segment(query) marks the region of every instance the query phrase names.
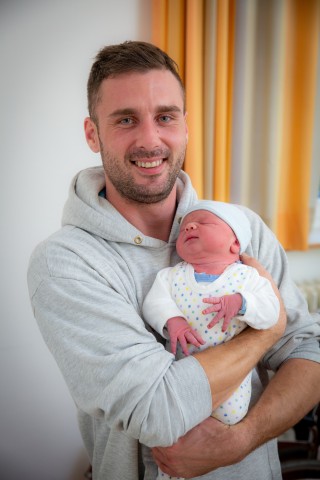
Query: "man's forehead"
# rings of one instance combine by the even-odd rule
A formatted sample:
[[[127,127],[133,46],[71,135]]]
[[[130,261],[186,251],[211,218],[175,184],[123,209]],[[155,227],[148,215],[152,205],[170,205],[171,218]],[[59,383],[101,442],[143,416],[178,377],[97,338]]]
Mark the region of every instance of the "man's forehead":
[[[184,92],[178,80],[169,70],[161,69],[153,69],[145,72],[135,71],[125,72],[111,76],[103,80],[100,87],[99,96],[100,100],[107,96],[109,101],[116,98],[118,102],[124,103],[129,99],[133,100],[138,96],[148,98],[154,96],[159,99],[159,105],[175,105],[180,107],[184,105]]]

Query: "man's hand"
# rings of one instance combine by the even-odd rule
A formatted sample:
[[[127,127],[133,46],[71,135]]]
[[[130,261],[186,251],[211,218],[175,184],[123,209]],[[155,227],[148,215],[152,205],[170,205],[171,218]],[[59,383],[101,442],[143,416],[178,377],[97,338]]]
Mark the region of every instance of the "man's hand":
[[[153,448],[152,452],[156,462],[163,472],[169,475],[187,478],[191,478],[203,475],[215,469],[238,462],[244,458],[249,452],[249,443],[245,435],[245,430],[240,423],[232,426],[226,425],[211,417],[210,417],[191,430],[175,444],[171,447],[159,448]]]
[[[171,350],[174,355],[176,354],[177,342],[179,341],[181,345],[183,353],[188,357],[189,353],[187,343],[189,343],[197,347],[205,344],[205,342],[199,334],[189,326],[188,322],[182,317],[171,317],[167,322],[167,329],[169,334],[171,346]]]
[[[301,419],[320,400],[319,389],[314,387],[320,383],[320,365],[309,360],[299,359],[290,359],[282,365],[269,384],[258,401],[252,408],[244,419],[236,425],[228,426],[210,417],[191,430],[173,446],[164,448],[154,448],[152,451],[156,462],[163,471],[172,476],[181,476],[187,478],[197,477],[213,470],[239,462],[255,449],[267,441],[280,435]]]

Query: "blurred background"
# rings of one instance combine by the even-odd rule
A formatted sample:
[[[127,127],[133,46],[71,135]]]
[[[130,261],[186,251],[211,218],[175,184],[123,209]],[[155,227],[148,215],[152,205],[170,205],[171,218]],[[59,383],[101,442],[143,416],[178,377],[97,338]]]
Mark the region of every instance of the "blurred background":
[[[128,40],[153,41],[176,59],[186,84],[190,145],[185,168],[192,177],[200,196],[246,204],[258,212],[279,237],[287,250],[293,277],[299,283],[316,285],[320,277],[320,230],[317,210],[320,170],[320,94],[319,1],[245,0],[90,0],[2,0],[0,4],[0,30],[1,74],[0,78],[1,132],[1,267],[0,404],[0,479],[13,480],[81,480],[88,464],[78,429],[75,407],[58,369],[41,337],[31,311],[26,282],[26,271],[30,255],[36,244],[60,227],[61,214],[71,179],[80,169],[100,164],[100,158],[88,149],[83,134],[83,120],[86,115],[86,81],[94,56],[103,45]]]

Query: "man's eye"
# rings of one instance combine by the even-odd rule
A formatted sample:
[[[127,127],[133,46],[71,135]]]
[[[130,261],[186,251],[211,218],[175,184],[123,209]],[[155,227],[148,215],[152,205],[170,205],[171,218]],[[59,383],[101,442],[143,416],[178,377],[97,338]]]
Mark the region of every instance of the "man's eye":
[[[159,119],[162,123],[166,123],[170,122],[171,118],[172,120],[171,116],[167,115],[163,115],[159,117]]]
[[[124,118],[119,121],[120,124],[123,125],[131,125],[133,123],[133,119],[129,117],[125,118]]]

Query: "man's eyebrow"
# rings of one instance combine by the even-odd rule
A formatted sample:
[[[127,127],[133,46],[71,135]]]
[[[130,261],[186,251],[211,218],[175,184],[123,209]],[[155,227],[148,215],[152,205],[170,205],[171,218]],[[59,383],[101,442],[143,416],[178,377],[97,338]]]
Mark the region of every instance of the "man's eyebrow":
[[[126,115],[132,115],[136,113],[136,110],[134,109],[128,108],[124,108],[122,109],[118,109],[112,112],[107,116],[110,117],[116,117]]]
[[[134,115],[138,113],[138,110],[133,108],[124,108],[122,109],[118,109],[110,113],[110,114],[107,116],[112,118],[115,117],[130,115]],[[173,112],[175,112],[182,113],[182,109],[176,105],[159,105],[156,109],[156,113]]]
[[[157,113],[166,112],[178,112],[178,113],[182,112],[182,109],[176,105],[161,105],[156,108]]]

